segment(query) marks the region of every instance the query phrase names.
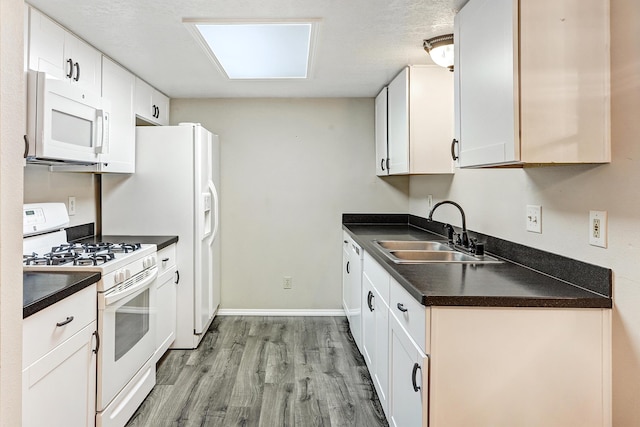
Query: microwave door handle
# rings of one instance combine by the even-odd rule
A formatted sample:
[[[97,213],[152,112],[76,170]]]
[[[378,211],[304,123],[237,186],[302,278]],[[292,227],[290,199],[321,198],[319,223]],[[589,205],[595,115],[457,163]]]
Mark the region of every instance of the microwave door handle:
[[[98,154],[104,154],[108,153],[108,125],[105,123],[108,117],[108,113],[101,109],[96,111],[97,123],[98,128],[97,131],[98,140],[94,151]]]

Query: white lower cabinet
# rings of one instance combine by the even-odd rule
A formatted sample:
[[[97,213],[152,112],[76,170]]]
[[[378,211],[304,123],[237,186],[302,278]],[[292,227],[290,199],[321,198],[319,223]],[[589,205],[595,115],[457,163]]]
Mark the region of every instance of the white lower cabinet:
[[[390,275],[365,252],[363,264],[362,308],[363,316],[363,338],[362,353],[366,362],[383,410],[388,415],[389,379],[389,329],[388,325],[389,319],[389,289]]]
[[[361,303],[362,281],[362,257],[363,251],[347,233],[343,231],[343,267],[342,276],[343,296],[343,307],[348,320],[351,333],[358,348],[362,351],[362,341],[361,337],[362,333],[362,307]]]
[[[98,342],[95,335],[97,328],[96,307],[97,303],[96,286],[93,285],[25,319],[23,323],[22,420],[22,427],[41,427],[94,426],[96,409],[96,355]]]
[[[398,319],[392,314],[389,318],[389,342],[390,350],[389,379],[390,383],[388,419],[391,426],[398,427],[419,427],[428,425],[429,362],[428,358],[410,337],[401,325]]]
[[[176,244],[173,244],[158,251],[159,271],[155,286],[156,286],[157,306],[156,349],[153,358],[156,363],[164,354],[176,338],[177,310],[176,300],[177,296],[176,257]]]
[[[362,302],[362,352],[381,403],[390,425],[397,427],[452,427],[573,426],[608,427],[612,426],[611,403],[611,310],[594,308],[480,307],[428,307],[421,304],[365,251],[363,263]]]

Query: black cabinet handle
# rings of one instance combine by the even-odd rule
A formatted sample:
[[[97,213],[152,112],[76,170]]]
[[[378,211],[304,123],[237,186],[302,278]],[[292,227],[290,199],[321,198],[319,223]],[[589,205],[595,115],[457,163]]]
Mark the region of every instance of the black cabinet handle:
[[[28,156],[29,150],[29,140],[27,135],[24,135],[23,138],[24,138],[24,142],[25,146],[23,158],[24,156],[25,160]]]
[[[65,320],[61,322],[57,322],[56,325],[57,327],[61,327],[68,324],[75,319],[74,318],[73,316],[68,316]]]
[[[372,292],[370,290],[368,293],[367,299],[367,303],[368,307],[371,312],[374,311],[374,308],[372,304],[372,300],[374,296]]]
[[[421,369],[420,365],[418,363],[414,363],[413,369],[412,372],[412,383],[414,391],[416,392],[420,391],[421,387],[417,385],[417,383],[416,374],[418,369],[422,370]]]
[[[162,262],[166,262],[169,261],[170,258],[164,258],[163,257]]]
[[[346,271],[348,275],[350,272],[350,268],[349,270],[350,265],[350,261],[348,261],[346,265]]]
[[[386,160],[386,168],[388,172],[390,168],[389,169],[389,164],[390,160],[388,157]]]
[[[80,66],[78,62],[77,61],[74,65],[76,71],[74,79],[75,82],[79,81],[80,77]]]
[[[457,139],[453,139],[451,145],[451,154],[452,158],[454,161],[459,159],[459,157],[456,153],[455,147],[459,144],[459,141]]]
[[[98,332],[99,331],[94,331],[93,335],[96,337],[96,348],[93,350],[92,350],[94,354],[97,354],[100,347],[100,338]]]
[[[71,78],[73,75],[73,65],[74,67],[73,60],[70,58],[66,61],[68,65],[68,71],[66,75],[67,78]]]
[[[174,282],[176,284],[178,284],[180,280],[180,275],[178,270],[176,270],[175,275],[176,278]]]
[[[385,171],[385,159],[381,159],[381,170],[384,171]]]
[[[407,307],[406,309],[402,303],[397,303],[397,308],[402,312],[406,312],[408,311]]]

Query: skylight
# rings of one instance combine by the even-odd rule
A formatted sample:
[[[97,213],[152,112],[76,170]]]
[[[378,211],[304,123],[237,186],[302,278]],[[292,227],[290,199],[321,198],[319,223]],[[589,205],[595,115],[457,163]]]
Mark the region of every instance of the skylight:
[[[184,21],[190,28],[210,57],[229,79],[305,79],[309,77],[313,45],[317,20],[295,21],[265,22],[196,21],[184,19]]]

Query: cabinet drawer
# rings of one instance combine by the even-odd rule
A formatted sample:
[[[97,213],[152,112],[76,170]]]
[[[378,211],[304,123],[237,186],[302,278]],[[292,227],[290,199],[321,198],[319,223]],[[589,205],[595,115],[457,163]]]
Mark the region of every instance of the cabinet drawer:
[[[28,366],[66,340],[97,319],[97,294],[96,285],[94,284],[25,319],[23,323],[23,367]],[[74,319],[60,327],[56,323],[61,323],[72,317]]]
[[[157,252],[158,266],[159,269],[158,272],[159,275],[166,271],[171,270],[176,264],[176,244],[172,244]]]
[[[389,305],[389,283],[390,277],[386,270],[381,266],[365,251],[364,257],[363,272],[368,278],[372,285],[378,292],[385,303]]]
[[[423,352],[427,353],[426,343],[429,341],[426,338],[426,322],[427,308],[421,304],[412,296],[395,280],[391,279],[389,308],[392,313],[398,320],[401,325],[420,348]]]

